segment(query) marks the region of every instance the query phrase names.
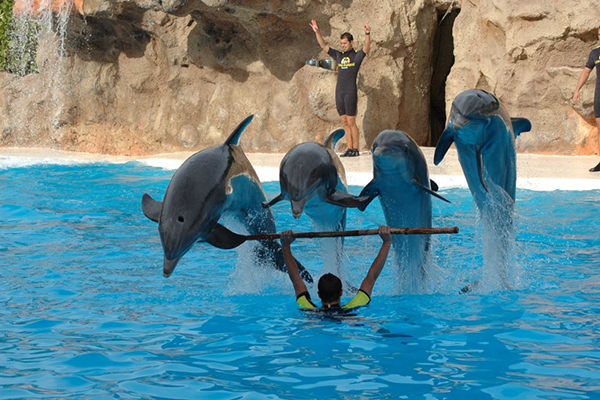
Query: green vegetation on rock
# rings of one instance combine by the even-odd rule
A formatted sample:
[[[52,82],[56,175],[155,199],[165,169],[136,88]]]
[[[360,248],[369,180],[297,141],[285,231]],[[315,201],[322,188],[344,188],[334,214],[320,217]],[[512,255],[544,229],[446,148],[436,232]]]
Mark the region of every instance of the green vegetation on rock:
[[[11,24],[12,18],[12,11],[14,3],[14,0],[0,0],[0,68],[7,69],[7,59],[9,47],[9,32]]]
[[[38,40],[37,37],[39,26],[35,18],[31,17],[13,18],[13,8],[15,0],[0,0],[0,68],[12,73],[18,74],[22,76],[31,73],[37,72],[36,57]]]

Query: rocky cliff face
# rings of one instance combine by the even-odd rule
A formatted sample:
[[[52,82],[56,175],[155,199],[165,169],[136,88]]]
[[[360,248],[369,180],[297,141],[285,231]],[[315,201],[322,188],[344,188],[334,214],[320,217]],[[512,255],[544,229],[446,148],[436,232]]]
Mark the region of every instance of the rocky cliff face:
[[[566,154],[593,154],[597,149],[596,127],[593,110],[593,102],[596,71],[593,71],[582,91],[582,102],[576,107],[571,101],[575,87],[592,48],[599,45],[597,31],[600,24],[600,3],[579,0],[564,2],[552,0],[541,2],[533,2],[513,0],[470,0],[461,2],[461,14],[455,21],[454,34],[456,62],[448,78],[446,88],[449,101],[466,87],[478,87],[496,94],[507,107],[512,116],[528,117],[533,123],[533,131],[522,135],[519,141],[521,151]]]
[[[445,121],[445,114],[453,97],[464,89],[479,87],[496,93],[512,114],[531,118],[535,131],[524,136],[519,143],[523,150],[565,153],[588,153],[595,150],[592,109],[593,81],[585,87],[583,107],[573,108],[569,101],[586,58],[595,41],[597,6],[576,1],[577,5],[554,2],[545,10],[513,1],[469,2],[422,0],[405,1],[381,0],[315,1],[237,0],[79,0],[69,5],[68,0],[54,0],[55,13],[69,7],[63,45],[56,18],[45,38],[49,43],[38,52],[39,74],[20,77],[0,71],[0,145],[53,146],[57,148],[107,153],[138,154],[205,148],[222,142],[245,115],[256,115],[240,142],[247,151],[284,152],[302,141],[321,141],[340,124],[334,105],[335,72],[304,64],[310,58],[325,58],[308,23],[312,18],[318,21],[327,43],[337,48],[340,34],[347,30],[355,35],[355,47],[361,47],[364,39],[363,23],[370,20],[373,44],[359,75],[358,121],[362,148],[368,148],[381,129],[403,129],[421,144],[435,145]]]

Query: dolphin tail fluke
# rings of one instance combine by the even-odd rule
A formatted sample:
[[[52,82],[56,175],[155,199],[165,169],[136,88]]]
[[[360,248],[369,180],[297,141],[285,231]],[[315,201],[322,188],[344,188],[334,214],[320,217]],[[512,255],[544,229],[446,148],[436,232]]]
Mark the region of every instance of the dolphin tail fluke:
[[[242,235],[236,234],[220,224],[216,224],[215,228],[209,233],[205,239],[205,241],[214,246],[221,249],[231,249],[237,247],[246,241],[246,238]]]
[[[433,190],[422,184],[415,178],[414,180],[413,178],[413,183],[431,195],[440,199],[448,203],[452,203],[451,202],[442,196],[433,191],[438,189],[437,184],[435,185],[435,189]]]
[[[337,190],[326,197],[325,202],[343,207],[357,208],[367,204],[373,199],[369,196],[355,196],[339,190]]]
[[[515,136],[516,138],[519,134],[523,132],[527,132],[531,131],[532,127],[531,123],[528,119],[524,118],[511,118],[511,120]]]
[[[447,127],[443,132],[439,139],[435,149],[434,158],[434,164],[437,165],[441,162],[445,155],[448,150],[454,141],[453,134],[454,136],[454,129]]]
[[[274,198],[269,202],[266,202],[266,201],[262,203],[263,208],[267,208],[272,206],[282,200],[283,200],[283,194],[280,194]]]
[[[480,181],[485,190],[489,193],[489,190],[485,179],[484,170],[483,159],[483,155],[479,146],[476,150],[476,157],[477,169]]]
[[[155,222],[159,222],[160,215],[162,208],[162,202],[154,200],[150,195],[144,194],[142,198],[142,210],[145,216],[151,220]]]
[[[359,197],[365,197],[365,196],[370,198],[370,200],[364,204],[358,207],[359,210],[363,212],[373,199],[379,195],[379,189],[374,179],[373,179],[363,189],[360,194]]]
[[[255,115],[250,115],[239,124],[230,135],[226,140],[224,144],[227,145],[237,145],[239,141],[240,137],[242,133],[250,122],[251,122],[254,116]]]
[[[327,137],[327,138],[324,143],[324,146],[334,150],[337,143],[345,134],[345,131],[342,129],[338,129],[334,131]]]

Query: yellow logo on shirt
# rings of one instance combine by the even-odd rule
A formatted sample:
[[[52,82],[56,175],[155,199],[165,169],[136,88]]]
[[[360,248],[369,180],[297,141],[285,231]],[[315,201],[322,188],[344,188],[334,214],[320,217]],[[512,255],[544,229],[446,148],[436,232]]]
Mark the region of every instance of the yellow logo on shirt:
[[[338,65],[339,68],[346,68],[355,66],[355,63],[351,63],[351,61],[349,57],[344,57]]]

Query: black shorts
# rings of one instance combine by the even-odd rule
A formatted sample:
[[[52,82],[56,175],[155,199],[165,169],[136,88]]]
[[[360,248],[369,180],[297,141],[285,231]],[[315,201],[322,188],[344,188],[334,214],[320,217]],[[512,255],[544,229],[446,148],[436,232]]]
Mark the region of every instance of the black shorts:
[[[357,93],[336,93],[336,107],[339,115],[356,116],[357,112]]]

